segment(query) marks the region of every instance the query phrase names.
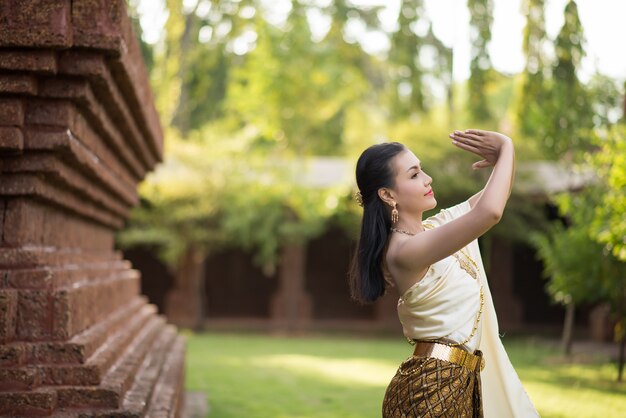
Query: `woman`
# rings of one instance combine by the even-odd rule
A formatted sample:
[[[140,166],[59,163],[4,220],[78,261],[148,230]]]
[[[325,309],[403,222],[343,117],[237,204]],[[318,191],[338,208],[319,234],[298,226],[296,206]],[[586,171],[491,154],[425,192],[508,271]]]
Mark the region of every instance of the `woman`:
[[[351,273],[351,286],[353,297],[362,302],[372,302],[385,293],[386,286],[396,286],[401,296],[398,302],[398,313],[406,338],[415,345],[413,356],[402,363],[387,389],[383,403],[383,418],[402,417],[450,417],[525,418],[538,416],[510,362],[498,335],[497,321],[476,239],[500,221],[511,190],[514,173],[514,147],[510,138],[498,133],[478,130],[450,133],[453,145],[483,158],[472,165],[475,169],[493,166],[491,176],[482,190],[467,200],[423,221],[422,214],[436,206],[431,177],[424,171],[420,160],[400,143],[385,143],[372,146],[363,152],[357,163],[356,174],[359,190],[357,197],[364,208],[361,234]]]

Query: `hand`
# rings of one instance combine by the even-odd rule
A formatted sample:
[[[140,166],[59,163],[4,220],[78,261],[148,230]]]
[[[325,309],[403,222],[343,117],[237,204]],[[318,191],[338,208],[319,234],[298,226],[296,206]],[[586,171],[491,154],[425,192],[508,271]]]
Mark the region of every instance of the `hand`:
[[[501,148],[507,144],[512,144],[512,140],[508,137],[502,134],[496,132],[473,129],[469,129],[464,131],[455,131],[449,135],[453,144],[460,148],[478,155],[484,159],[471,165],[475,169],[483,168],[485,167],[494,166],[498,159]]]

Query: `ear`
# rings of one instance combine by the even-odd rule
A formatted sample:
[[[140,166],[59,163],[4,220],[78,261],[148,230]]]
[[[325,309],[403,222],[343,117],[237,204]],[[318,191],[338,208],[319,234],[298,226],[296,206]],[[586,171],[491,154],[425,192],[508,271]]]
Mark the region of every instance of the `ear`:
[[[393,191],[387,188],[382,188],[378,189],[378,195],[381,200],[387,205],[391,207],[395,201],[395,197]]]

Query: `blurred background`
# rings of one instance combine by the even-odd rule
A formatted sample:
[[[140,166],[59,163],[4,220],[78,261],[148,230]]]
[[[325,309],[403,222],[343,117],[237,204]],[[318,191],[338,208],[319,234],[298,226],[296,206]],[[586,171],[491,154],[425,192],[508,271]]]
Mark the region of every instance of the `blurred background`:
[[[476,158],[451,146],[447,134],[454,129],[478,128],[503,132],[515,141],[517,160],[516,183],[502,222],[479,240],[503,334],[546,338],[572,359],[576,341],[609,350],[610,380],[622,380],[626,323],[626,105],[625,95],[626,61],[620,39],[626,39],[626,4],[617,1],[505,0],[225,0],[130,0],[129,6],[149,70],[155,101],[165,132],[165,161],[140,185],[141,203],[117,239],[126,256],[142,274],[143,292],[177,325],[199,331],[269,331],[290,335],[320,332],[401,337],[393,288],[374,305],[361,306],[350,300],[346,277],[360,224],[361,209],[353,198],[355,161],[366,146],[385,141],[400,141],[415,152],[432,178],[439,207],[425,216],[462,201],[481,189],[490,172],[470,169]],[[609,386],[610,394],[623,394],[624,387]],[[531,396],[546,388],[530,386]]]

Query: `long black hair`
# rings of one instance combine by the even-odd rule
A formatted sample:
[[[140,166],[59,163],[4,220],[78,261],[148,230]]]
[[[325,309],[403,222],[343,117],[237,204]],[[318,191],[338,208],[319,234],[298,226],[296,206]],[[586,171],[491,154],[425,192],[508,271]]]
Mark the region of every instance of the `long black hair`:
[[[395,175],[391,162],[394,157],[406,150],[405,146],[396,142],[390,142],[374,145],[366,149],[358,159],[356,169],[356,179],[361,197],[363,208],[363,215],[360,236],[357,246],[357,250],[354,254],[350,274],[350,285],[352,297],[358,301],[365,303],[374,301],[385,293],[385,280],[382,268],[384,253],[386,247],[391,225],[389,210],[377,193],[380,188],[393,188]]]

